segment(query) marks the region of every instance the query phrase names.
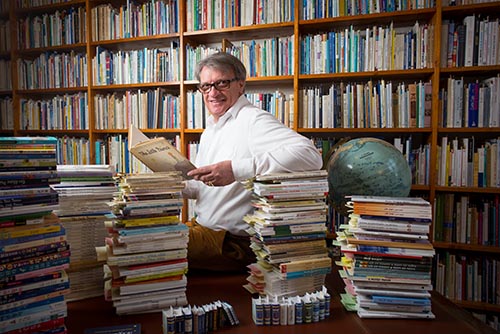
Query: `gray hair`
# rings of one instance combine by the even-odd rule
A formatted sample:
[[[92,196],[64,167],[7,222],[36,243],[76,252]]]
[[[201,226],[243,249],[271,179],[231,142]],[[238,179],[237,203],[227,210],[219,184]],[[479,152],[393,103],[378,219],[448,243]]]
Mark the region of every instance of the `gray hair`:
[[[233,72],[237,80],[242,81],[246,81],[246,69],[243,63],[239,59],[232,55],[228,53],[224,52],[220,52],[208,56],[200,61],[197,65],[195,71],[195,78],[200,82],[200,73],[204,67],[209,67],[220,71],[225,73],[229,72]]]

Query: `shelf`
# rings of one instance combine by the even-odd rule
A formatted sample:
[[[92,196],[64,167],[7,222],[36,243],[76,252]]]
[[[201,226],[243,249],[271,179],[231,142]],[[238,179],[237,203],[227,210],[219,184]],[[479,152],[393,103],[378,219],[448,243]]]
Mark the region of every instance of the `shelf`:
[[[16,51],[20,58],[31,57],[35,57],[42,53],[50,52],[56,52],[60,53],[65,52],[72,52],[81,53],[86,51],[86,43],[78,43],[76,44],[68,44],[46,47],[35,48],[25,49],[20,49]]]
[[[500,194],[500,187],[494,188],[496,187],[487,187],[483,188],[479,187],[459,187],[441,186],[437,186],[436,185],[435,190],[441,192],[447,192],[466,193],[487,194]]]
[[[91,89],[96,91],[118,91],[133,90],[147,88],[156,88],[160,87],[179,90],[180,82],[174,81],[171,82],[161,82],[141,83],[125,84],[103,85],[91,85]]]
[[[333,81],[340,82],[346,82],[352,80],[367,80],[371,79],[378,80],[382,79],[387,80],[395,80],[412,81],[429,77],[434,73],[434,69],[416,69],[412,70],[402,70],[380,71],[358,72],[325,73],[323,74],[300,74],[299,79],[301,83],[328,83]]]
[[[467,76],[468,75],[476,75],[493,76],[496,74],[490,72],[500,72],[500,65],[492,65],[488,66],[472,66],[456,67],[452,67],[440,68],[441,76],[450,75],[455,75],[459,74]]]
[[[69,129],[61,130],[26,130],[20,129],[16,131],[22,136],[24,135],[29,136],[37,135],[44,136],[48,135],[51,136],[87,136],[89,135],[89,131],[88,129],[80,130],[67,130]]]
[[[431,128],[298,128],[297,131],[303,133],[336,133],[357,135],[364,134],[371,134],[369,133],[378,134],[397,134],[420,133],[424,133],[431,134]]]
[[[441,134],[469,134],[480,133],[489,134],[500,133],[500,127],[484,127],[478,128],[480,127],[472,128],[445,128],[439,127],[437,131]]]
[[[480,302],[464,301],[452,300],[453,303],[457,305],[466,309],[474,310],[479,311],[486,311],[500,313],[500,305],[496,305],[488,303]]]
[[[280,36],[288,36],[294,33],[294,22],[288,22],[286,23],[278,23],[258,25],[235,27],[219,29],[214,29],[198,31],[187,31],[182,34],[189,41],[193,41],[204,44],[221,43],[224,38],[230,41],[257,39],[261,39]]]
[[[343,16],[331,18],[308,20],[300,20],[299,23],[301,33],[308,33],[323,30],[329,31],[335,28],[343,28],[351,26],[356,26],[356,29],[361,29],[375,25],[380,25],[389,24],[393,21],[397,26],[411,23],[415,23],[415,21],[429,21],[436,13],[436,8],[426,8],[428,9],[423,9],[399,11],[352,16]]]
[[[434,248],[438,249],[453,250],[472,252],[477,252],[489,254],[500,255],[500,248],[495,246],[488,246],[478,245],[464,244],[454,243],[438,242],[434,241],[433,244]]]
[[[43,14],[53,12],[57,10],[70,8],[76,6],[83,6],[86,4],[86,0],[71,0],[62,2],[46,5],[39,6],[27,8],[16,8],[14,13],[18,16]]]
[[[178,129],[142,129],[144,130],[140,130],[145,133],[158,134],[162,133],[175,134],[179,133],[182,130]],[[104,130],[94,130],[93,132],[97,134],[128,134],[128,129],[108,129]]]
[[[168,47],[167,43],[171,42],[176,41],[180,38],[180,34],[175,33],[173,34],[168,34],[149,36],[145,36],[130,38],[125,38],[112,40],[108,40],[92,41],[89,43],[92,47],[101,46],[104,48],[112,50],[130,49],[149,48],[157,48]]]
[[[16,95],[49,95],[66,94],[70,93],[87,92],[88,87],[63,87],[61,88],[40,89],[20,90],[16,90],[14,91]]]
[[[453,15],[456,17],[457,15],[462,16],[468,15],[472,12],[483,14],[491,14],[491,10],[497,11],[500,4],[497,0],[493,2],[479,3],[473,4],[453,6],[443,6],[442,9],[443,16],[447,17],[448,16]]]

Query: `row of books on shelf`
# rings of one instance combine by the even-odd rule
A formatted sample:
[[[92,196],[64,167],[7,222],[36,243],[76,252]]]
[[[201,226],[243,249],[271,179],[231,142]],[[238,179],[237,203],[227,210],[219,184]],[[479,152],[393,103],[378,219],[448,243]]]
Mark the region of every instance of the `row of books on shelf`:
[[[177,0],[159,1],[161,0],[155,0],[141,4],[130,2],[120,6],[114,6],[108,3],[95,6],[91,10],[91,21],[92,31],[91,33],[92,41],[99,41],[159,35],[172,34],[179,31],[179,5]]]
[[[124,135],[120,134],[115,136],[109,136],[102,140],[98,140],[94,143],[96,160],[96,164],[109,164],[113,166],[118,173],[123,173],[128,174],[133,173],[148,172],[151,170],[143,164],[129,152],[129,138]],[[174,139],[169,141],[179,150],[178,146],[180,142],[179,135],[176,135]]]
[[[10,20],[1,20],[0,23],[0,52],[6,52],[4,53],[10,52],[11,48],[10,24]]]
[[[363,72],[386,70],[399,70],[432,68],[433,50],[432,44],[433,32],[433,26],[429,24],[422,24],[417,21],[413,26],[405,27],[394,27],[392,23],[386,26],[375,26],[357,30],[353,26],[335,31],[313,35],[306,35],[301,37],[300,52],[301,63],[300,68],[300,73],[305,74]]]
[[[0,98],[0,129],[3,130],[13,130],[14,128],[14,116],[13,101],[12,97],[9,96],[4,98]]]
[[[197,333],[199,334],[215,332],[219,330],[224,330],[230,327],[239,325],[239,319],[232,305],[225,301],[218,300],[202,305],[193,305],[170,307],[162,310],[162,334],[169,334],[173,333],[178,334],[188,334]]]
[[[499,19],[492,18],[478,14],[473,14],[465,17],[460,21],[459,20],[447,19],[443,20],[441,28],[441,67],[484,66],[500,64],[500,30]]]
[[[236,0],[232,2],[222,0],[218,0],[212,3],[195,0],[188,0],[186,4],[186,27],[187,31],[191,31],[226,28],[241,26],[248,26],[258,24],[267,24],[276,23],[293,22],[295,9],[292,2],[283,0],[273,2],[245,0]]]
[[[87,56],[85,54],[72,51],[68,53],[47,52],[41,54],[34,59],[18,59],[17,66],[18,89],[47,89],[58,88],[81,87],[86,87],[88,84],[87,79],[88,67]]]
[[[441,138],[441,143],[437,148],[437,185],[443,186],[474,187],[500,187],[500,149],[499,144],[500,138],[496,138],[488,139],[481,143],[477,143],[475,137],[454,138],[452,139],[445,136]]]
[[[440,107],[442,111],[439,117],[439,122],[440,126],[448,128],[455,128],[466,127],[470,128],[479,127],[498,127],[500,124],[500,101],[499,97],[500,91],[500,76],[486,78],[480,81],[468,82],[462,77],[458,78],[448,77],[446,88],[442,88],[440,92]]]
[[[133,50],[122,50],[116,51],[108,50],[100,46],[96,46],[96,54],[92,61],[93,80],[95,85],[105,85],[162,82],[179,81],[180,75],[179,48],[172,40],[169,44],[162,48],[144,48]]]
[[[339,273],[345,284],[345,293],[341,294],[341,302],[347,310],[356,312],[360,318],[389,318],[430,319],[434,318],[430,296],[432,285],[431,277],[432,261],[435,251],[428,237],[432,216],[431,204],[422,198],[414,197],[367,196],[353,195],[347,203],[349,210],[349,221],[340,227],[336,242],[340,247],[342,258],[337,263],[340,268]]]
[[[0,91],[7,90],[11,90],[12,88],[11,69],[11,61],[9,60],[4,59],[0,59]]]
[[[299,127],[310,128],[419,128],[430,127],[431,116],[432,82],[395,83],[391,81],[381,80],[377,82],[370,80],[365,83],[334,83],[329,86],[300,89],[299,94],[301,110],[308,112],[302,112],[299,118]]]
[[[455,301],[459,301],[480,302],[495,305],[500,305],[500,284],[499,277],[500,265],[499,260],[492,256],[484,255],[480,256],[466,253],[454,253],[442,251],[437,253],[436,258],[435,277],[436,275],[435,290],[444,296]]]
[[[338,17],[343,16],[348,16],[361,15],[399,11],[405,10],[429,8],[435,6],[435,1],[431,0],[401,0],[379,1],[364,1],[354,2],[346,0],[341,0],[333,3],[323,2],[317,2],[311,1],[305,2],[301,8],[301,19],[307,20]]]
[[[294,123],[293,116],[294,101],[292,95],[288,95],[278,90],[274,92],[264,93],[258,93],[247,89],[245,95],[250,102],[256,106],[272,114],[285,125],[292,127]],[[187,123],[186,127],[189,129],[204,129],[206,126],[209,113],[204,104],[202,92],[197,91],[187,91],[187,106],[186,110],[188,110],[187,117]]]
[[[241,60],[247,70],[248,76],[253,77],[280,76],[293,75],[294,71],[295,57],[294,52],[295,46],[294,36],[273,37],[260,40],[242,41],[237,42],[235,41],[230,42],[230,46],[224,51],[229,53]]]
[[[70,293],[70,283],[66,271],[69,267],[71,251],[65,228],[57,215],[52,212],[59,207],[58,193],[50,187],[61,181],[56,170],[56,139],[52,137],[0,137],[0,192],[2,197],[0,207],[0,320],[0,333],[19,333],[49,331],[63,334],[67,332],[64,322],[67,312],[66,296]],[[24,165],[24,160],[45,161],[35,168]]]
[[[20,128],[27,130],[82,130],[90,128],[88,113],[88,96],[86,91],[74,94],[69,94],[54,96],[47,100],[37,99],[29,99],[21,98],[19,102],[20,106]]]
[[[276,297],[272,298],[268,296],[259,296],[252,299],[252,318],[255,324],[259,326],[280,325],[295,325],[320,322],[330,317],[330,309],[331,297],[325,286],[321,290],[313,291],[306,293],[307,294],[280,298]]]
[[[86,33],[87,29],[86,12],[84,7],[75,7],[64,10],[57,10],[51,14],[45,14],[38,16],[28,16],[17,19],[17,37],[19,49],[41,48],[82,43],[86,43]]]
[[[135,91],[128,90],[122,93],[96,94],[94,97],[94,107],[96,124],[95,129],[128,129],[131,124],[136,124],[139,128],[156,129],[180,129],[180,105],[179,96],[173,95],[166,92],[164,88],[143,90],[139,89]]]
[[[495,2],[498,0],[446,0],[443,2],[443,6],[457,6],[468,5],[486,3]]]
[[[450,242],[473,245],[491,246],[496,247],[500,246],[500,196],[496,194],[490,197],[465,195],[450,193],[440,193],[436,195],[435,204],[434,241]]]

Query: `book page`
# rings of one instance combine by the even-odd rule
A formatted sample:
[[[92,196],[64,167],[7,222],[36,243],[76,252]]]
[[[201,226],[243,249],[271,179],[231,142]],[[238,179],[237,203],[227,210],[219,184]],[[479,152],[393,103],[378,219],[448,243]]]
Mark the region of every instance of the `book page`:
[[[164,137],[153,138],[149,138],[136,127],[132,124],[129,130],[129,151],[138,159],[154,172],[180,171],[185,179],[191,179],[187,175],[187,171],[197,168],[184,156]]]

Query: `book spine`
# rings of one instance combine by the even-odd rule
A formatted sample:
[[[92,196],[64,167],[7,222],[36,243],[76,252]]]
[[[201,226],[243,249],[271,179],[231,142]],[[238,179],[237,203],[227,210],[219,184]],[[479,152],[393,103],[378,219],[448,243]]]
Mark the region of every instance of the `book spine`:
[[[50,330],[54,328],[57,328],[64,325],[65,319],[65,317],[58,317],[60,318],[52,319],[47,321],[39,322],[35,324],[31,325],[27,325],[15,330],[12,330],[5,333],[6,334],[19,334],[34,333],[43,332],[47,330]]]
[[[8,239],[26,237],[36,235],[40,235],[44,234],[45,235],[49,233],[56,233],[62,230],[62,226],[59,224],[56,224],[47,226],[29,229],[19,229],[18,231],[14,230],[10,231],[4,231],[0,230],[0,239]]]
[[[12,294],[19,294],[26,291],[47,287],[59,284],[63,284],[68,282],[68,276],[61,274],[59,278],[57,274],[53,274],[55,275],[48,276],[48,279],[28,284],[17,285],[6,289],[0,290],[0,296],[6,296]]]
[[[57,254],[53,254],[35,259],[31,259],[17,263],[4,265],[1,265],[3,271],[0,274],[0,280],[4,280],[6,278],[20,274],[25,274],[29,272],[36,271],[49,268],[54,267],[65,264],[69,264],[70,255],[69,251],[68,251]]]
[[[14,294],[1,297],[0,302],[0,310],[3,311],[24,305],[30,304],[36,302],[43,300],[60,296],[66,292],[68,292],[70,287],[69,282],[59,284],[34,290],[35,291],[27,291],[20,294]]]
[[[0,240],[0,250],[5,251],[10,248],[6,246],[9,246],[19,244],[21,244],[44,239],[57,237],[65,235],[66,233],[65,229],[62,226],[61,229],[57,232],[47,233],[28,236],[15,238],[12,238]]]
[[[10,262],[19,261],[26,258],[37,257],[54,253],[61,252],[69,250],[69,244],[65,241],[63,242],[53,243],[24,249],[10,252],[0,253],[0,264],[6,264]]]

